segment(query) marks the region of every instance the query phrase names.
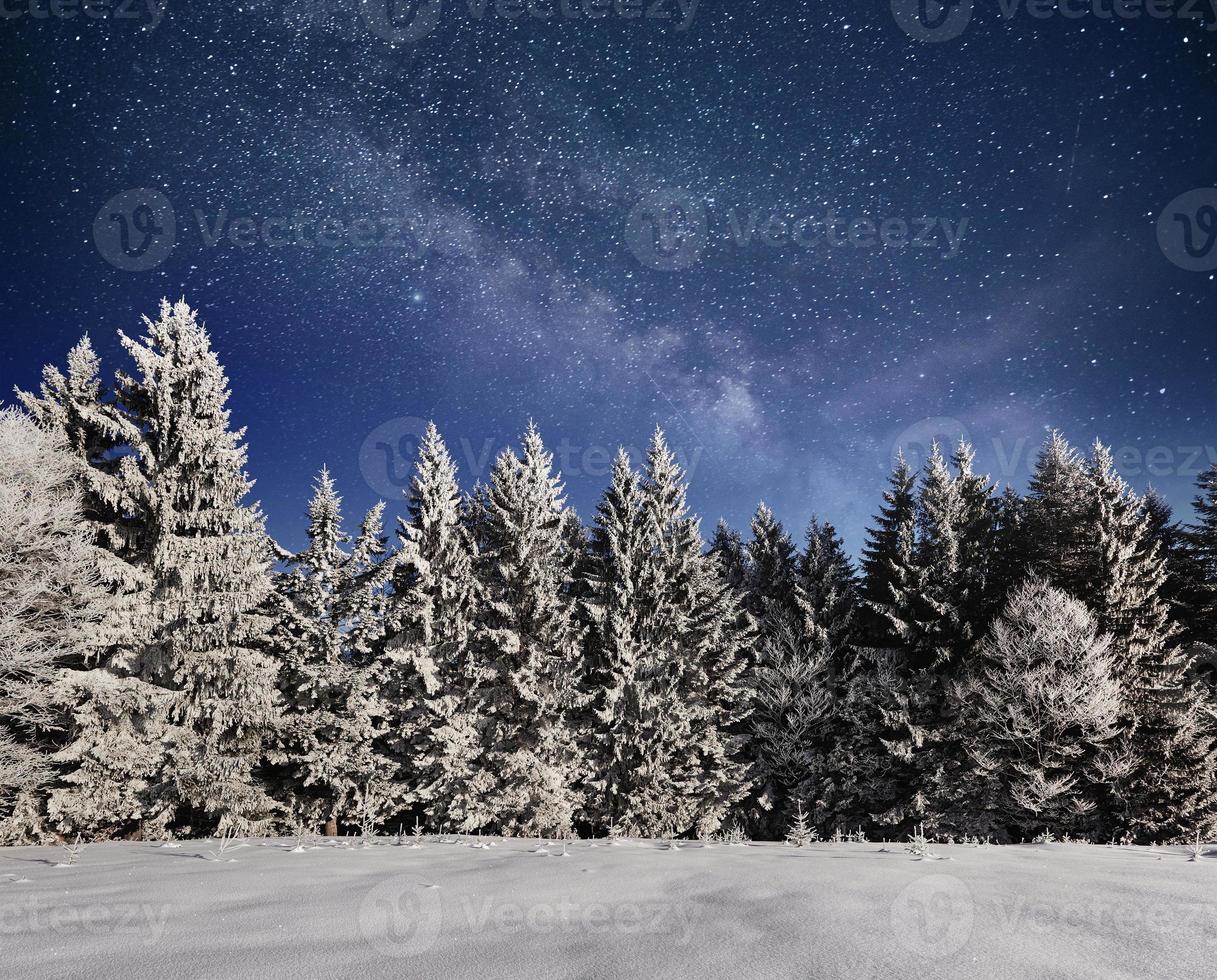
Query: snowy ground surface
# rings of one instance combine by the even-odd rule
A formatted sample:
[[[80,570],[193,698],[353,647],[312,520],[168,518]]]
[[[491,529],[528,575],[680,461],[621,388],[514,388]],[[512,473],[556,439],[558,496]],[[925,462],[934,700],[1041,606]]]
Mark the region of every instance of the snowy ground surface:
[[[893,844],[817,844],[802,850],[776,844],[733,846],[687,843],[674,851],[658,841],[576,842],[568,847],[488,837],[484,842],[428,839],[417,847],[330,841],[304,850],[280,840],[245,840],[218,856],[216,842],[98,844],[85,849],[76,866],[61,867],[61,848],[0,848],[0,977],[115,978],[556,977],[734,977],[1200,978],[1217,976],[1217,852],[1193,862],[1183,848],[1113,848],[1068,844],[999,847],[936,846],[937,860],[918,860]]]

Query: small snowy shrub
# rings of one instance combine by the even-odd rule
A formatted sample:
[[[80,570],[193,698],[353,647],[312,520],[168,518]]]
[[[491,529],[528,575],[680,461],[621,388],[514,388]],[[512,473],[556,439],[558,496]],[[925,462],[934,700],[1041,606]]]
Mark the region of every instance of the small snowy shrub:
[[[797,805],[796,813],[788,829],[786,836],[786,842],[796,847],[805,847],[819,838],[814,828],[809,826],[801,801]]]

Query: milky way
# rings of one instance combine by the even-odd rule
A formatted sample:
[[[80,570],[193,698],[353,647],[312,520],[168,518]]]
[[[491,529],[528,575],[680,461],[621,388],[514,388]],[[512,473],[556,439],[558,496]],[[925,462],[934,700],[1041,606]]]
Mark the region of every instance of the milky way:
[[[1117,447],[1127,479],[1186,505],[1193,475],[1217,453],[1213,368],[1217,254],[1217,138],[1217,34],[1207,1],[1158,18],[1088,1],[1041,17],[1016,0],[929,5],[919,21],[910,2],[748,0],[384,3],[367,0],[231,4],[139,3],[50,8],[4,0],[3,48],[0,383],[28,387],[87,330],[111,369],[124,366],[113,333],[134,331],[163,295],[198,306],[232,378],[234,419],[248,426],[252,469],[275,536],[296,546],[311,475],[328,462],[353,512],[396,490],[422,419],[435,418],[471,485],[532,416],[563,465],[573,505],[589,517],[617,443],[637,450],[659,423],[692,472],[692,503],[705,519],[743,524],[763,497],[796,532],[814,512],[837,522],[855,549],[898,445],[917,456],[931,439],[969,435],[994,479],[1023,484],[1036,447],[1053,425],[1083,446],[1098,436]]]

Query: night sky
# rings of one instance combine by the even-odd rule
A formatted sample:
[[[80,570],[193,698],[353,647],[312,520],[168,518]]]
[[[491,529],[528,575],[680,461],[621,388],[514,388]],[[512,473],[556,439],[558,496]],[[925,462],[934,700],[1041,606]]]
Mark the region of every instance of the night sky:
[[[68,0],[57,18],[29,0],[4,0],[0,39],[5,82],[0,99],[0,388],[28,387],[87,330],[110,372],[125,366],[114,331],[136,332],[164,295],[199,308],[232,381],[234,421],[249,428],[250,466],[274,536],[297,548],[312,475],[327,462],[345,494],[350,523],[381,494],[396,494],[423,420],[434,417],[470,485],[533,416],[564,470],[572,504],[589,519],[617,444],[640,450],[657,423],[692,471],[691,501],[710,531],[719,515],[742,528],[762,497],[797,535],[813,512],[836,522],[856,551],[899,444],[921,459],[929,439],[971,435],[983,469],[1021,486],[1049,426],[1083,446],[1098,436],[1117,447],[1126,478],[1185,506],[1195,474],[1217,456],[1217,245],[1217,19],[1205,0],[1170,19],[1110,16],[1112,0],[1039,19],[1014,0],[927,10],[943,31],[923,41],[909,3],[854,0],[713,0],[628,3],[593,20],[580,0],[548,18],[475,3],[333,0],[112,6],[89,18]]]

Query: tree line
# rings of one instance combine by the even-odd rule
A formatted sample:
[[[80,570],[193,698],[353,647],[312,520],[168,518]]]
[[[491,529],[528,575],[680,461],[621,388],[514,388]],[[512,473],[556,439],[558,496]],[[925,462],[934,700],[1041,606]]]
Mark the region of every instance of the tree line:
[[[496,458],[487,482],[463,493],[455,464],[434,424],[421,440],[403,515],[389,536],[380,503],[348,530],[338,489],[323,468],[307,505],[307,547],[293,555],[270,540],[246,470],[245,433],[230,421],[228,379],[194,310],[166,302],[138,339],[119,334],[133,365],[106,383],[87,336],[0,420],[0,839],[11,841],[297,831],[373,826],[519,835],[622,834],[666,838],[732,831],[779,840],[793,822],[825,835],[847,831],[896,838],[921,825],[935,835],[1012,842],[1044,833],[1095,840],[1174,841],[1217,831],[1215,651],[1217,632],[1217,466],[1202,474],[1191,520],[1180,524],[1159,496],[1132,492],[1100,442],[1083,455],[1054,433],[1041,450],[1025,494],[974,473],[971,447],[934,448],[920,473],[898,458],[856,567],[831,524],[814,518],[799,545],[762,503],[745,538],[720,521],[708,543],[686,500],[686,478],[658,429],[640,466],[622,450],[589,525],[573,512],[536,426]]]

